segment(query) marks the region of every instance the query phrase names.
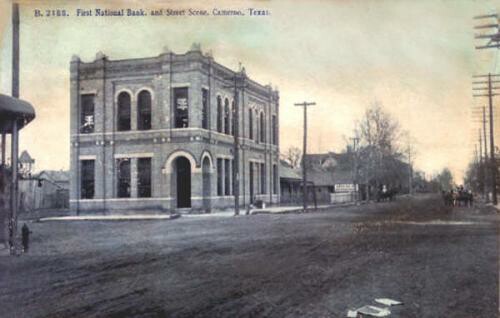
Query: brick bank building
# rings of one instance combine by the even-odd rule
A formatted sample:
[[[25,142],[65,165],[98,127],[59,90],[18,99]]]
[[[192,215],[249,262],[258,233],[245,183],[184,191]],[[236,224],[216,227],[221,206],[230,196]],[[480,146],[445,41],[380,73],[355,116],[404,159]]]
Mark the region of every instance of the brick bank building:
[[[93,62],[85,63],[75,56],[71,60],[71,130],[70,209],[76,213],[134,211],[209,211],[214,208],[228,208],[234,205],[233,186],[235,115],[239,113],[239,174],[240,204],[244,206],[257,199],[272,204],[279,202],[279,93],[268,85],[262,85],[245,77],[245,88],[231,89],[229,78],[244,74],[244,70],[235,72],[217,63],[210,54],[203,54],[199,45],[194,45],[186,54],[177,54],[167,51],[155,57],[123,60],[110,60],[100,52]]]

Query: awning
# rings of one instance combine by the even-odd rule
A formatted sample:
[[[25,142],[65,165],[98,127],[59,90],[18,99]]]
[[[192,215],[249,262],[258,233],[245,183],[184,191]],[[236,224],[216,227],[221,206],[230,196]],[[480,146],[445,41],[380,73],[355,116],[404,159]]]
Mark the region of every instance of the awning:
[[[0,94],[0,131],[8,133],[12,133],[12,121],[17,120],[18,125],[18,129],[20,129],[31,121],[35,118],[35,111],[32,105],[29,103],[20,99],[14,98],[8,95]]]

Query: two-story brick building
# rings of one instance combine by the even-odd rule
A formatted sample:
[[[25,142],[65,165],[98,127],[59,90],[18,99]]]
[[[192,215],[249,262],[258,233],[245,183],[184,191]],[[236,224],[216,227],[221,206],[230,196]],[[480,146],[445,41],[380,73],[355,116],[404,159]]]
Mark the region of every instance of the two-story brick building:
[[[261,85],[245,76],[245,86],[235,90],[228,79],[244,74],[244,70],[235,72],[217,63],[210,54],[203,54],[198,44],[184,55],[167,51],[155,57],[123,60],[110,60],[100,52],[94,61],[86,63],[74,56],[71,62],[71,131],[70,208],[77,213],[86,212],[147,211],[199,210],[208,211],[213,208],[226,208],[234,205],[233,186],[235,115],[239,112],[239,176],[240,202],[242,206],[254,200],[262,200],[268,203],[279,203],[279,93],[268,85]]]

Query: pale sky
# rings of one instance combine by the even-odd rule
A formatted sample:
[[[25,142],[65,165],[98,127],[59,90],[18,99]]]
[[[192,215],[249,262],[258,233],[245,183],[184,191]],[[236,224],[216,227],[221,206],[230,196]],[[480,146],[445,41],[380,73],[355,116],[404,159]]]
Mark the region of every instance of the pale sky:
[[[204,51],[211,50],[216,60],[235,70],[241,61],[250,77],[263,84],[271,83],[280,89],[281,150],[293,145],[301,147],[302,129],[302,111],[292,104],[306,100],[318,103],[309,110],[309,152],[338,151],[345,147],[345,138],[351,137],[355,122],[372,102],[379,101],[417,141],[415,167],[430,175],[448,166],[459,181],[472,155],[478,127],[471,114],[472,106],[486,104],[486,100],[473,100],[471,86],[472,75],[497,71],[495,51],[474,51],[473,15],[496,12],[500,7],[495,1],[436,0],[420,1],[401,0],[301,1],[183,1],[153,1],[38,1],[21,1],[21,68],[20,73],[21,97],[35,105],[37,119],[22,130],[20,150],[27,149],[36,161],[36,169],[69,169],[69,62],[73,54],[79,55],[84,62],[92,61],[98,51],[104,52],[111,60],[157,56],[165,45],[178,54],[187,51],[193,42],[200,42]],[[120,6],[134,8],[201,8],[240,9],[248,15],[242,17],[76,17],[76,9],[115,8]],[[10,94],[11,70],[11,34],[10,1],[0,0],[0,93]],[[34,18],[33,10],[66,9],[71,16]],[[264,17],[249,17],[247,8],[267,8],[272,15]]]

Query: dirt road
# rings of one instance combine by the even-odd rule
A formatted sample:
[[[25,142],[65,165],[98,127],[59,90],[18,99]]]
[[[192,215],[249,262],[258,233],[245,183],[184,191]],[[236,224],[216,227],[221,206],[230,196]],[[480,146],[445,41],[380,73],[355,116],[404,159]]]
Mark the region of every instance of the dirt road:
[[[51,222],[30,224],[33,234],[30,253],[18,258],[0,256],[0,317],[345,317],[347,309],[369,304],[377,297],[387,297],[404,301],[403,306],[393,308],[391,317],[498,317],[498,216],[492,208],[445,208],[437,197],[426,196],[415,199],[401,199],[395,202],[329,210],[316,213],[302,214],[183,218],[172,221],[82,222]]]

